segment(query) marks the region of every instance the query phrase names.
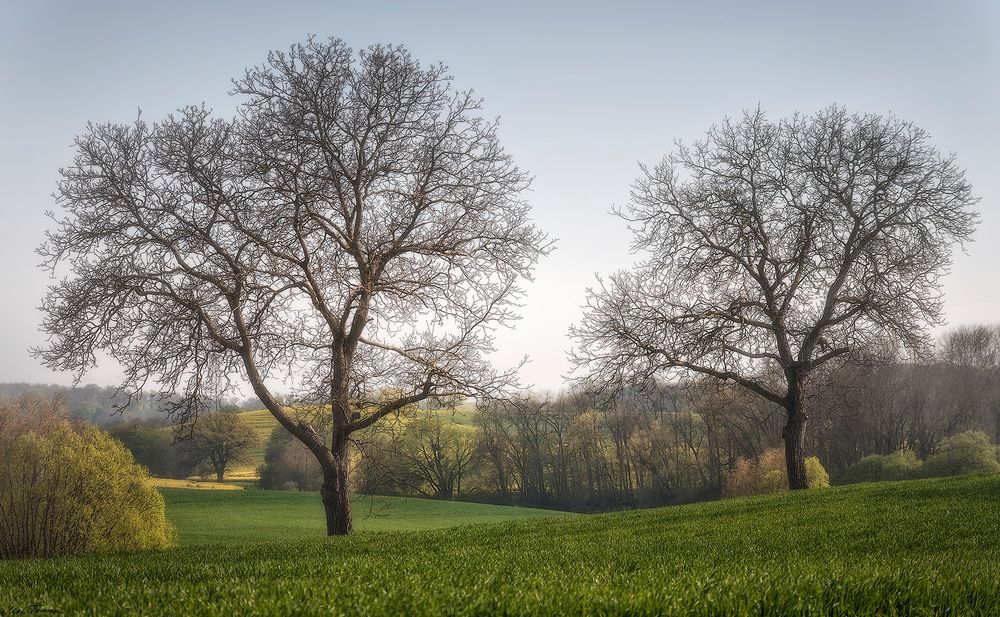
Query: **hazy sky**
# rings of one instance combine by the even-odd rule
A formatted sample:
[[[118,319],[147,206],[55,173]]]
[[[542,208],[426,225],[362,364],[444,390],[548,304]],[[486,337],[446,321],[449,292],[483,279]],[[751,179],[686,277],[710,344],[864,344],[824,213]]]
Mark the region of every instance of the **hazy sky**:
[[[525,381],[544,388],[559,388],[566,371],[567,327],[578,319],[586,290],[597,272],[610,272],[631,262],[625,225],[607,211],[624,200],[640,161],[655,162],[671,149],[674,139],[693,140],[721,118],[760,104],[774,118],[838,103],[852,110],[895,114],[928,130],[939,149],[955,152],[981,198],[982,225],[967,255],[958,255],[945,287],[949,323],[1000,321],[1000,219],[995,206],[1000,194],[1000,3],[992,2],[615,2],[598,3],[486,2],[196,2],[146,3],[0,1],[0,361],[0,381],[68,382],[69,377],[48,372],[26,353],[29,346],[40,343],[38,309],[47,280],[33,251],[42,239],[58,169],[69,161],[71,140],[90,121],[130,122],[140,107],[146,120],[156,120],[179,106],[203,102],[229,116],[235,103],[227,94],[230,79],[263,60],[268,50],[285,48],[311,34],[340,37],[356,48],[376,42],[402,43],[424,62],[442,61],[450,66],[458,87],[472,88],[486,100],[487,113],[502,117],[501,139],[520,165],[536,177],[530,195],[537,223],[558,240],[558,249],[540,264],[517,329],[501,334],[497,363],[508,364],[526,353],[533,360],[523,372]],[[85,381],[112,384],[115,368],[105,363]]]

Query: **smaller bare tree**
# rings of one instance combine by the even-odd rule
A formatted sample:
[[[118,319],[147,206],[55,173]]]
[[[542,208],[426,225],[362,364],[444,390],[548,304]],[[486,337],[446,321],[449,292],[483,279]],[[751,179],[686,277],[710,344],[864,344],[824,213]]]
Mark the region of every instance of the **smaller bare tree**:
[[[461,492],[463,481],[477,459],[476,441],[474,433],[444,422],[438,413],[430,412],[426,416],[412,420],[405,428],[398,451],[403,463],[413,474],[418,481],[416,490],[448,500]]]
[[[259,438],[253,427],[236,414],[215,412],[211,414],[203,414],[189,429],[178,433],[182,438],[180,449],[187,465],[202,473],[209,471],[215,474],[217,481],[223,481],[226,470],[232,463],[248,462],[251,449],[259,444]]]
[[[970,241],[977,219],[971,187],[953,157],[940,155],[921,128],[890,116],[854,115],[834,106],[818,113],[772,122],[759,110],[711,128],[703,141],[679,148],[652,169],[644,167],[622,214],[636,236],[632,247],[646,256],[633,270],[615,273],[591,291],[583,322],[571,332],[579,345],[571,359],[593,387],[612,389],[688,371],[737,384],[785,410],[784,440],[790,488],[805,488],[804,443],[807,421],[804,393],[817,367],[882,347],[887,342],[918,349],[927,343],[927,324],[939,321],[942,307],[939,280],[950,264],[952,247]]]

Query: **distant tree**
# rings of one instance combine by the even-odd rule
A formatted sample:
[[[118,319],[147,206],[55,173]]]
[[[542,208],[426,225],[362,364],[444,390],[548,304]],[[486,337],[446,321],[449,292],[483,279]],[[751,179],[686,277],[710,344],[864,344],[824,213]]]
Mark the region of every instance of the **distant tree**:
[[[971,186],[953,158],[940,155],[923,130],[890,116],[853,115],[833,106],[814,115],[769,122],[761,111],[746,113],[740,121],[727,120],[709,130],[704,140],[679,148],[653,169],[644,168],[621,215],[632,225],[634,249],[647,255],[633,270],[615,273],[590,292],[584,320],[571,331],[578,345],[571,358],[592,386],[607,390],[687,371],[735,383],[784,410],[783,435],[789,487],[796,489],[808,487],[804,454],[807,419],[804,394],[817,368],[893,344],[919,349],[926,344],[927,326],[941,318],[940,276],[947,270],[953,246],[969,241],[977,222]]]
[[[188,465],[193,469],[213,472],[220,483],[228,466],[233,463],[249,461],[249,450],[259,444],[259,439],[252,426],[236,414],[217,412],[202,415],[189,427],[182,427],[178,434],[180,438],[180,449]]]
[[[413,488],[422,493],[441,498],[450,499],[462,491],[462,483],[477,459],[475,434],[443,421],[439,414],[432,412],[408,422],[400,439],[398,450],[402,465],[415,479]]]
[[[322,496],[329,534],[347,534],[352,527],[348,486],[352,434],[431,396],[495,395],[516,381],[515,371],[497,371],[488,362],[496,328],[515,319],[520,287],[550,243],[531,222],[522,194],[529,181],[499,144],[495,122],[482,119],[480,100],[455,89],[443,65],[423,67],[399,46],[373,46],[355,55],[342,40],[309,40],[246,71],[233,90],[242,100],[235,120],[214,119],[204,107],[187,107],[157,124],[93,125],[75,141],[76,159],[62,173],[57,195],[63,214],[40,251],[54,272],[69,272],[46,296],[44,327],[53,340],[38,353],[48,367],[84,374],[102,349],[124,366],[123,391],[136,395],[149,382],[179,394],[172,411],[183,419],[204,412],[237,375],[248,381],[261,403],[287,431],[308,447],[323,469]],[[272,387],[276,380],[293,380],[298,402],[326,409],[331,429],[325,433],[289,414]]]
[[[170,430],[166,427],[129,422],[112,426],[107,429],[110,435],[121,442],[132,454],[138,464],[145,466],[153,476],[170,478],[187,476],[188,471],[177,446],[173,441]]]
[[[945,363],[957,369],[948,383],[950,393],[957,398],[962,412],[982,417],[984,427],[992,432],[995,440],[1000,442],[1000,325],[975,324],[956,327],[946,332],[941,341],[940,357]]]
[[[282,427],[274,427],[266,446],[263,465],[258,469],[261,488],[273,490],[320,490],[322,483],[322,470],[318,462],[306,446],[297,440]]]

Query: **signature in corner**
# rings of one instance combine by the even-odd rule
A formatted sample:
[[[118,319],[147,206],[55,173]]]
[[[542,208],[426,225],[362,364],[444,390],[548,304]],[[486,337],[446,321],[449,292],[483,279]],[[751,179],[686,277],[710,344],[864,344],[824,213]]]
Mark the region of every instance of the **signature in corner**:
[[[0,607],[0,617],[19,615],[59,614],[63,614],[63,610],[43,604],[33,604],[26,607],[18,607],[6,609]]]

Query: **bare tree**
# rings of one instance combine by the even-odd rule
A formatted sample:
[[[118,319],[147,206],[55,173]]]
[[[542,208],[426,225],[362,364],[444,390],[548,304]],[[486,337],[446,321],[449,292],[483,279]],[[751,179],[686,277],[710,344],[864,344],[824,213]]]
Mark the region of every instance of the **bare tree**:
[[[231,463],[247,462],[250,449],[259,444],[259,438],[252,426],[236,414],[216,412],[199,417],[192,426],[184,428],[179,448],[189,469],[195,469],[202,473],[209,471],[215,473],[217,481],[223,481],[226,469]]]
[[[497,371],[487,361],[497,327],[515,320],[520,287],[550,243],[532,223],[521,195],[529,182],[497,141],[496,122],[482,119],[480,100],[454,89],[443,65],[423,67],[401,47],[373,46],[355,55],[341,40],[312,40],[277,53],[233,83],[242,101],[234,120],[214,119],[204,107],[188,107],[158,123],[92,125],[75,141],[76,159],[62,174],[56,198],[64,211],[40,252],[54,273],[68,268],[68,276],[51,287],[43,305],[50,344],[36,352],[49,367],[83,374],[103,349],[124,367],[123,391],[135,395],[148,385],[181,397],[172,409],[183,419],[204,410],[219,392],[244,379],[278,422],[312,451],[322,468],[328,534],[348,534],[352,527],[348,487],[351,435],[432,395],[491,395],[515,382],[515,370]],[[324,410],[327,432],[288,412],[273,388],[295,387],[298,404]]]
[[[926,344],[927,323],[940,319],[939,277],[947,270],[953,245],[969,242],[977,221],[972,190],[953,158],[940,155],[920,128],[890,116],[852,115],[834,106],[814,115],[769,122],[760,110],[709,129],[705,139],[688,146],[681,144],[654,169],[644,167],[622,216],[635,234],[633,249],[647,254],[632,270],[615,273],[590,292],[584,320],[571,331],[579,346],[571,358],[595,387],[610,388],[686,370],[737,384],[784,409],[786,420],[783,431],[790,487],[806,488],[803,448],[807,419],[803,396],[811,371],[824,364],[871,351],[887,340],[915,349]]]
[[[949,381],[948,385],[953,392],[956,388],[967,405],[972,407],[981,408],[979,415],[983,415],[982,427],[992,432],[995,440],[1000,443],[1000,325],[989,325],[977,324],[957,327],[946,333],[942,341],[940,355],[946,364],[959,370]]]
[[[412,488],[422,493],[445,499],[450,499],[461,493],[463,480],[477,460],[476,440],[474,433],[444,422],[438,413],[429,413],[407,424],[398,451],[400,462],[406,470],[403,476],[413,475],[416,482],[406,482]]]

